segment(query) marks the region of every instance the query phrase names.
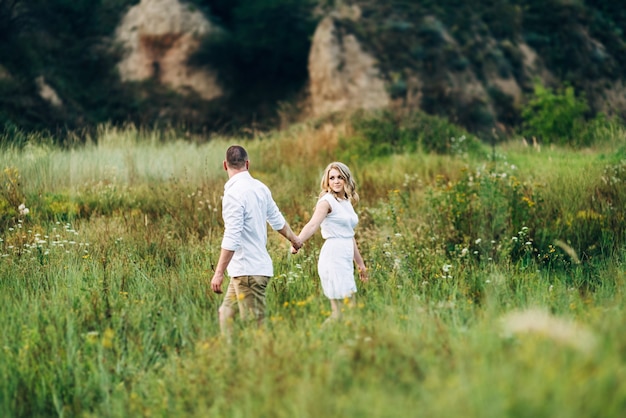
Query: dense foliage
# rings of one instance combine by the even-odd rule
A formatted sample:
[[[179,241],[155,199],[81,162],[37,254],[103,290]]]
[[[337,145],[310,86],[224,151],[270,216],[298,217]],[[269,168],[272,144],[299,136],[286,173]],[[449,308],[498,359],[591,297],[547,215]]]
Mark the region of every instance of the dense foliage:
[[[278,100],[284,100],[302,89],[308,77],[307,64],[311,38],[317,22],[313,15],[315,0],[269,0],[253,1],[196,0],[193,2],[206,9],[208,13],[224,30],[220,37],[212,36],[206,39],[202,48],[191,61],[199,65],[207,65],[216,70],[223,84],[229,87],[231,96],[236,98],[238,106],[252,107],[261,109],[265,106],[275,106]]]
[[[0,5],[0,16],[5,16],[0,21],[0,43],[0,62],[9,76],[0,77],[1,100],[0,111],[0,126],[9,127],[16,125],[25,130],[69,128],[84,126],[108,120],[122,121],[133,111],[131,94],[119,84],[114,68],[117,58],[107,40],[118,23],[120,14],[133,1],[102,1],[80,0],[76,1],[58,0],[53,1],[33,0],[1,0]],[[37,87],[35,80],[40,76],[57,91],[63,102],[63,108],[53,108],[36,94]]]
[[[622,8],[613,1],[508,0],[465,3],[452,0],[414,2],[359,0],[353,2],[276,0],[251,1],[190,0],[191,6],[199,9],[222,28],[221,36],[208,38],[190,63],[215,69],[229,96],[208,103],[196,97],[181,97],[154,81],[120,84],[115,65],[120,56],[111,36],[121,17],[137,0],[90,1],[86,0],[0,0],[0,128],[3,132],[49,130],[91,129],[100,122],[119,124],[130,122],[143,126],[172,125],[194,131],[241,132],[253,124],[262,129],[274,126],[288,109],[297,109],[307,81],[307,59],[313,31],[320,16],[342,5],[358,4],[361,11],[360,20],[340,19],[339,25],[358,36],[365,48],[373,52],[388,83],[391,97],[405,101],[415,93],[415,79],[421,80],[420,109],[459,124],[474,133],[489,134],[495,125],[517,129],[523,121],[521,105],[488,81],[488,97],[460,103],[450,95],[450,78],[471,70],[481,84],[494,76],[517,81],[525,94],[532,94],[536,82],[524,70],[520,42],[525,42],[537,51],[555,82],[548,88],[561,89],[566,84],[588,100],[589,109],[584,118],[594,117],[599,108],[599,98],[608,83],[624,78],[626,47],[624,31],[626,17]],[[38,95],[38,82],[45,82],[57,92],[64,105],[52,107]],[[623,117],[618,107],[610,108]]]
[[[466,2],[451,0],[408,2],[383,2],[363,0],[354,2],[362,7],[362,18],[355,21],[346,20],[342,22],[363,41],[378,59],[390,83],[390,91],[396,98],[409,98],[419,90],[422,94],[419,105],[428,113],[441,115],[474,131],[490,130],[496,122],[515,127],[521,123],[520,107],[491,80],[498,78],[515,81],[526,94],[533,92],[536,74],[528,73],[528,57],[520,45],[524,42],[534,49],[552,76],[553,88],[566,83],[589,98],[602,96],[602,88],[609,81],[625,77],[626,39],[624,35],[624,12],[611,1],[586,2],[551,0],[509,0]],[[471,90],[477,81],[485,86],[489,97],[476,99],[469,103],[453,96],[464,96],[457,89]],[[468,77],[475,80],[466,85],[462,84]],[[596,100],[589,100],[595,103],[592,112],[598,111]],[[617,110],[623,118],[625,111]]]
[[[276,114],[276,103],[297,93],[303,86],[307,76],[306,61],[314,23],[310,3],[289,1],[242,2],[194,1],[197,6],[224,28],[223,37],[208,44],[191,61],[198,66],[210,65],[218,70],[221,80],[230,88],[230,99],[212,104],[193,98],[181,97],[151,82],[121,85],[114,65],[120,57],[112,40],[113,32],[123,13],[137,0],[103,1],[75,1],[1,0],[0,5],[0,62],[8,75],[0,78],[0,126],[6,131],[17,127],[23,130],[92,128],[97,123],[108,122],[117,123],[131,122],[145,126],[176,124],[196,129],[222,129],[236,125],[249,125],[253,118],[262,122]],[[54,108],[38,96],[35,79],[40,76],[55,89],[64,102],[62,108]],[[189,109],[201,110],[203,120],[191,119]],[[168,109],[169,119],[162,120],[164,107]],[[280,80],[277,84],[267,80]]]

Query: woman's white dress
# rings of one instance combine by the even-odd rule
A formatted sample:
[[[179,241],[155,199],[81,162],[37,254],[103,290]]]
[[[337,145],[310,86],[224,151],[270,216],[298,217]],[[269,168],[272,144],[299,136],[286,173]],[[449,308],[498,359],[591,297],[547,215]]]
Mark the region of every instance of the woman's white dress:
[[[352,296],[357,290],[354,275],[354,246],[353,242],[354,230],[358,222],[358,216],[349,200],[337,200],[332,194],[327,193],[318,200],[318,205],[323,199],[330,203],[331,211],[321,223],[321,233],[325,241],[321,249],[318,262],[318,271],[324,293],[329,299],[341,299]]]

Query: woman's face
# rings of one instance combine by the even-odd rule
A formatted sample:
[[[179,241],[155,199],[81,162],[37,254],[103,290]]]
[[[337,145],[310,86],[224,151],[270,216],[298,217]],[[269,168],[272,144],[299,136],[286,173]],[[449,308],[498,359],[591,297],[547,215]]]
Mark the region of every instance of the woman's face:
[[[342,174],[337,169],[333,168],[329,171],[329,185],[332,191],[337,194],[342,194],[344,191],[344,186],[345,180]]]

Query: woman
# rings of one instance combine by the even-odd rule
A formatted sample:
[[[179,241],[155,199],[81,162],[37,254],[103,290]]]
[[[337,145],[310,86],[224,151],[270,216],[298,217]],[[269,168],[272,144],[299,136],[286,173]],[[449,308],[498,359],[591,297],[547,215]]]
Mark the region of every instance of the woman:
[[[341,315],[341,303],[347,299],[353,304],[353,297],[357,290],[354,278],[354,266],[352,262],[356,263],[361,281],[366,282],[368,279],[367,270],[357,245],[354,230],[358,222],[358,217],[352,205],[358,203],[359,197],[356,191],[356,184],[348,167],[340,162],[333,162],[327,166],[321,180],[321,192],[311,219],[304,227],[298,237],[302,243],[306,242],[320,227],[322,236],[325,240],[320,252],[318,263],[318,271],[324,293],[329,299],[331,304],[331,314],[330,319],[338,319]],[[292,247],[292,252],[297,253],[296,249]]]

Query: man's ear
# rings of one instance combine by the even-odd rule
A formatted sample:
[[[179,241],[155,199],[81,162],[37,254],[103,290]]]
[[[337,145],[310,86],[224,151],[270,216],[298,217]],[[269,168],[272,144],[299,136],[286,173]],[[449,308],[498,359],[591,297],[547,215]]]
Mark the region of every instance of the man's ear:
[[[246,160],[245,164],[247,171],[249,168],[249,160]]]
[[[227,166],[227,162],[225,161],[223,161],[223,167],[226,172],[228,170]]]

